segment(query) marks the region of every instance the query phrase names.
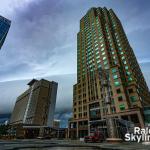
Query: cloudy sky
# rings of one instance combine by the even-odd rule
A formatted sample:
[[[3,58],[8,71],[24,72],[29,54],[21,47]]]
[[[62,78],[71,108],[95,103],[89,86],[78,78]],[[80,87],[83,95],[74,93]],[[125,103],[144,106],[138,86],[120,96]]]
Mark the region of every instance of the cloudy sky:
[[[76,35],[79,30],[79,21],[89,8],[94,7],[103,7],[112,8],[116,12],[122,23],[130,43],[133,48],[141,67],[147,82],[150,88],[150,50],[149,46],[150,40],[150,10],[149,8],[150,4],[149,0],[96,0],[30,0],[1,0],[0,9],[0,15],[10,19],[12,23],[9,33],[0,53],[0,113],[11,112],[17,96],[27,88],[26,83],[33,78],[45,78],[59,82],[59,86],[56,110],[56,117],[61,119],[69,117],[71,113],[72,101],[72,85],[76,83]],[[64,106],[61,105],[63,101]]]

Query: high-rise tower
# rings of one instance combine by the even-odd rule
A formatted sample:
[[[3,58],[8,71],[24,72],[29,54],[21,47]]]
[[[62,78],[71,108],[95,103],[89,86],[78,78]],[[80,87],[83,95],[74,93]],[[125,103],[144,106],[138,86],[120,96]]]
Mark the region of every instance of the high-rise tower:
[[[33,79],[28,83],[29,87],[29,89],[27,90],[22,94],[18,97],[13,111],[11,117],[10,121],[10,125],[19,125],[17,124],[29,125],[33,126],[34,125],[39,126],[43,126],[52,127],[53,125],[54,114],[56,101],[58,83],[51,81],[51,82],[42,78],[40,81]]]
[[[0,50],[5,40],[11,24],[11,21],[1,16],[0,17]]]
[[[83,137],[89,133],[91,129],[90,128],[92,124],[96,126],[101,126],[102,121],[106,119],[106,116],[118,118],[131,121],[138,126],[144,126],[143,111],[143,106],[150,105],[150,94],[142,73],[133,51],[129,43],[120,21],[112,9],[108,10],[104,7],[105,8],[91,8],[87,13],[80,21],[80,30],[77,35],[77,84],[74,85],[73,90],[73,119],[69,122],[70,131],[70,135],[76,137]],[[109,109],[105,104],[104,98],[106,97],[105,93],[103,89],[102,80],[102,71],[107,71],[109,75],[110,92],[111,100]]]

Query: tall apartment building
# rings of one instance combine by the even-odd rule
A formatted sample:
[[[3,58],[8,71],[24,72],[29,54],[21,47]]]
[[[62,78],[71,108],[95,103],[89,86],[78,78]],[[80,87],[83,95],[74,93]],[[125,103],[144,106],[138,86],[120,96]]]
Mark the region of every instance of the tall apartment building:
[[[70,135],[72,137],[83,137],[90,133],[90,126],[97,124],[97,126],[101,126],[103,120],[105,120],[107,114],[107,117],[113,117],[131,121],[135,124],[139,126],[144,126],[143,110],[143,106],[150,105],[150,93],[134,53],[129,43],[121,23],[119,19],[116,15],[112,9],[108,9],[104,7],[105,8],[91,8],[87,13],[80,21],[80,30],[77,35],[77,83],[73,87],[73,117],[71,121],[69,121]],[[105,100],[104,100],[106,96],[103,90],[102,82],[103,78],[102,77],[106,72],[109,76],[110,92],[111,100],[110,107],[106,106]]]
[[[33,79],[28,83],[29,87],[29,89],[27,90],[17,98],[15,106],[11,116],[10,123],[11,125],[15,125],[19,124],[28,125],[43,126],[52,127],[53,125],[54,114],[55,108],[56,98],[57,92],[57,88],[58,84],[57,83],[53,81],[51,82],[42,78],[40,81]]]
[[[5,40],[11,24],[11,21],[1,16],[0,17],[0,50]]]

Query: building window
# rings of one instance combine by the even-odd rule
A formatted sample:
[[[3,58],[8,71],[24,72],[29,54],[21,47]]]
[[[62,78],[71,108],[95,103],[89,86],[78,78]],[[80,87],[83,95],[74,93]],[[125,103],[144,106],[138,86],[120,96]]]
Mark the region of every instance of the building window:
[[[115,52],[110,52],[113,54],[115,54]]]
[[[117,71],[116,67],[115,69],[114,67],[112,70],[112,73],[116,73]]]
[[[105,48],[103,48],[105,47],[101,48],[101,51],[104,51]]]
[[[114,57],[113,55],[113,59],[116,59],[115,55]]]
[[[105,58],[107,57],[103,57],[103,60],[107,59]]]
[[[133,93],[133,89],[128,89],[129,94]]]
[[[109,66],[107,65],[103,68],[108,69],[109,69]]]
[[[101,47],[105,46],[103,45],[105,44],[101,44]]]
[[[129,82],[133,81],[133,80],[130,76],[128,79]]]
[[[123,101],[123,97],[121,96],[119,96],[118,99],[118,101]]]
[[[121,59],[123,59],[121,60],[125,59],[125,57],[124,55]]]
[[[104,61],[104,65],[105,65],[109,62],[107,61],[108,60]]]
[[[136,96],[131,96],[130,98],[131,102],[136,102],[137,100]]]
[[[83,106],[83,110],[87,110],[87,106]]]
[[[115,104],[114,99],[112,97],[111,104],[114,105]]]
[[[115,113],[116,112],[116,108],[114,107],[111,108],[112,113]]]
[[[100,60],[97,60],[97,64],[100,63]]]
[[[118,79],[118,75],[113,75],[113,79]]]
[[[101,39],[100,42],[101,43],[105,40]]]
[[[125,104],[121,104],[120,106],[119,104],[119,107],[121,111],[125,110]]]
[[[98,68],[101,68],[102,67],[99,63],[98,66]]]
[[[78,115],[80,119],[82,117],[82,113],[80,113]]]
[[[122,55],[125,53],[121,52],[119,53]]]
[[[100,57],[100,55],[96,56],[96,59],[99,59]]]
[[[114,48],[112,47],[109,49],[114,50]]]
[[[84,116],[87,116],[87,112],[84,112]]]
[[[122,62],[125,64],[128,62],[124,61]]]
[[[126,72],[126,76],[127,74],[128,76],[132,74],[130,72]]]
[[[117,61],[113,61],[113,62],[116,66],[117,62]]]
[[[114,84],[116,86],[120,86],[120,82],[119,81],[115,81]]]
[[[127,66],[125,66],[125,68],[127,71],[129,67]]]
[[[100,34],[99,35],[100,36],[99,38],[100,40],[104,37]]]
[[[97,45],[99,44],[95,44],[95,47],[99,46]]]
[[[117,94],[120,94],[121,92],[120,88],[116,90]]]
[[[105,55],[105,52],[103,52],[102,55]]]

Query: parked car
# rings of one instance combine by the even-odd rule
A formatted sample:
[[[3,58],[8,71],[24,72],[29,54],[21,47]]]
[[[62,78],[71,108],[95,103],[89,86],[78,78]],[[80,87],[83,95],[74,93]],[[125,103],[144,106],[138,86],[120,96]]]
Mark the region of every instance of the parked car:
[[[102,133],[98,131],[96,132],[90,134],[92,135],[88,136],[85,136],[84,138],[84,142],[87,142],[85,143],[90,142],[96,143],[94,142],[100,142],[104,141],[104,137],[103,133]]]

